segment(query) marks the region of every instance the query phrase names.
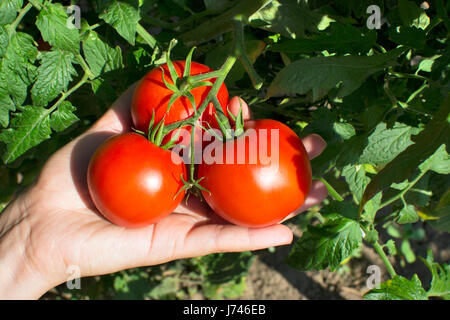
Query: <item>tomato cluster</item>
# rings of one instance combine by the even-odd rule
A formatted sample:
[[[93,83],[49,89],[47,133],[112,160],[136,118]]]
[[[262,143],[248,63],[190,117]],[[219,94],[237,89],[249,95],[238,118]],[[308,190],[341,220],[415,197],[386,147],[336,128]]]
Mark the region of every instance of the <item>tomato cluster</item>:
[[[105,141],[94,154],[88,167],[88,185],[91,196],[98,210],[111,222],[126,227],[140,227],[155,223],[171,213],[179,204],[185,195],[188,179],[186,165],[181,157],[172,150],[163,148],[147,139],[153,123],[173,123],[188,119],[195,114],[194,106],[187,97],[181,96],[169,104],[173,92],[167,86],[176,82],[168,76],[170,71],[166,64],[150,71],[139,83],[134,92],[131,107],[132,122],[137,132],[119,134]],[[287,126],[275,120],[266,119],[245,121],[242,134],[231,139],[215,142],[212,154],[214,161],[202,161],[196,167],[197,180],[190,176],[191,181],[196,181],[200,184],[203,197],[211,208],[222,217],[233,224],[250,227],[264,227],[280,222],[304,203],[311,185],[311,166],[301,139]],[[198,118],[204,127],[219,128],[214,105],[210,103]],[[211,89],[210,84],[190,89],[197,106],[202,104]],[[223,83],[215,94],[224,114],[227,115],[228,91]],[[189,75],[203,74],[212,71],[209,67],[192,61]],[[178,75],[182,75],[186,65],[185,61],[175,61],[173,65]],[[173,131],[167,134],[166,140],[173,135]],[[208,79],[211,84],[215,79]]]

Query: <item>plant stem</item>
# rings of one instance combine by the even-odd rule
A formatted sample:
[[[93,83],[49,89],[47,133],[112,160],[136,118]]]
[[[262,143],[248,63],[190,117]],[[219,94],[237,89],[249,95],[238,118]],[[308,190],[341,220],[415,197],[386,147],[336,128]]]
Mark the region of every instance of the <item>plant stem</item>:
[[[373,247],[382,260],[385,265],[387,270],[389,273],[391,277],[391,278],[397,275],[392,265],[382,247],[378,242],[372,243]]]
[[[385,207],[391,204],[399,199],[403,197],[403,195],[407,193],[423,176],[428,170],[423,170],[407,187],[398,194],[390,199],[381,204],[378,210],[380,210]]]
[[[323,182],[325,185],[327,189],[330,194],[335,200],[340,201],[340,202],[344,200],[340,194],[322,177],[319,180]]]
[[[33,6],[31,3],[28,3],[26,6],[19,11],[19,15],[17,17],[13,22],[11,25],[11,29],[9,30],[16,30],[16,29],[18,25],[21,21],[25,15]]]
[[[139,35],[143,38],[152,49],[155,49],[157,43],[156,39],[145,30],[145,28],[143,28],[141,24],[138,23],[137,26],[136,30]]]
[[[66,99],[75,91],[88,81],[89,77],[90,76],[86,73],[85,73],[78,83],[77,83],[71,88],[66,92],[62,94],[60,98],[48,109],[48,113],[51,113],[53,110],[57,108],[59,104],[60,104]]]
[[[212,78],[216,78],[220,76],[222,73],[221,69],[216,71],[213,71],[206,73],[195,75],[193,75],[189,76],[188,80],[191,84],[192,83],[208,79]]]
[[[236,61],[238,59],[234,56],[228,56],[227,59],[222,66],[218,71],[219,74],[216,79],[207,96],[203,101],[199,108],[197,110],[197,114],[184,120],[179,121],[169,124],[165,128],[165,133],[168,133],[173,130],[179,127],[183,127],[189,125],[195,124],[195,123],[206,109],[208,105],[217,94],[227,75]],[[209,74],[208,77],[212,77]]]
[[[244,33],[243,28],[244,27],[243,22],[239,19],[234,19],[235,29],[235,45],[234,52],[239,58],[243,66],[250,78],[255,89],[258,90],[262,87],[263,83],[262,79],[257,73],[253,66],[253,65],[248,56],[245,49]]]
[[[83,69],[85,73],[89,78],[90,79],[94,79],[95,77],[95,76],[81,55],[82,54],[77,54],[77,56],[76,57]]]

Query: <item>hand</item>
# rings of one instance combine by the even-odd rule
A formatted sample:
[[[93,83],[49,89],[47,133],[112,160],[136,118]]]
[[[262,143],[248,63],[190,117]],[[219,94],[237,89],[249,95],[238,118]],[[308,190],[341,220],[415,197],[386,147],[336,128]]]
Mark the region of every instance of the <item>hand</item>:
[[[259,229],[250,229],[229,224],[213,213],[205,203],[191,196],[187,204],[184,200],[173,213],[156,224],[138,229],[128,229],[111,224],[99,214],[89,196],[86,180],[87,167],[92,154],[104,140],[115,134],[131,130],[130,103],[134,86],[126,91],[113,105],[111,109],[86,132],[56,152],[46,163],[35,184],[11,203],[0,216],[0,265],[8,266],[0,277],[0,298],[37,298],[53,287],[67,280],[66,270],[70,266],[78,266],[82,276],[106,274],[129,268],[159,264],[172,260],[221,252],[254,250],[291,243],[293,236],[289,228],[281,224]],[[328,195],[325,186],[320,182],[314,180],[311,192],[304,205],[288,218],[320,202]],[[311,159],[316,156],[325,148],[325,142],[316,134],[302,139]],[[231,99],[229,108],[235,115],[242,102],[245,117],[250,118],[250,112],[245,102],[236,97]],[[13,251],[20,254],[13,255]]]

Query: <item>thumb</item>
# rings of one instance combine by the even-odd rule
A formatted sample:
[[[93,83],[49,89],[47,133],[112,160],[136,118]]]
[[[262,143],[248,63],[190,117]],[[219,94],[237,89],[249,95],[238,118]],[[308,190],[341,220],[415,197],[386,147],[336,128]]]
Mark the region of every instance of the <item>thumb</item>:
[[[248,120],[252,118],[252,115],[249,107],[245,101],[239,97],[237,96],[236,96],[231,99],[230,99],[228,107],[229,111],[235,116],[237,116],[239,112],[240,108],[242,108],[242,112],[243,118],[244,120]]]

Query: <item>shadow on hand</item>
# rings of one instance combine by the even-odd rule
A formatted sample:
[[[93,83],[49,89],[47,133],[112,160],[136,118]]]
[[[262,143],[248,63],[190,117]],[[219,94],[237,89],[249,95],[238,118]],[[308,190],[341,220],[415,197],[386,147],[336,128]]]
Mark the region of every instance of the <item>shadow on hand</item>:
[[[77,191],[81,198],[88,208],[95,210],[97,210],[90,196],[87,183],[87,172],[90,160],[98,147],[107,139],[117,134],[113,132],[104,131],[102,132],[97,132],[89,134],[80,139],[74,146],[71,155],[70,164],[72,177]]]

